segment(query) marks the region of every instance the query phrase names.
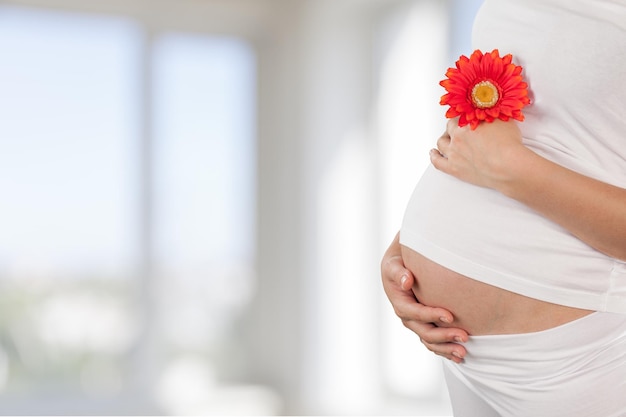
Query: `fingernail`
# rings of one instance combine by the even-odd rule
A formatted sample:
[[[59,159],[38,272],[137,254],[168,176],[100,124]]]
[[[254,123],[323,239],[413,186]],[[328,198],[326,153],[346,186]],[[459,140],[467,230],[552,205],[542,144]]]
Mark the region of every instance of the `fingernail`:
[[[401,278],[401,281],[400,282],[402,287],[404,287],[404,285],[407,281],[408,280],[408,276],[405,274],[403,274]]]
[[[453,350],[452,355],[460,359],[464,359],[463,358],[458,352],[454,351]]]
[[[439,320],[444,323],[451,323],[451,321],[446,317],[441,316]]]
[[[461,338],[457,336],[457,337],[454,338],[454,340],[458,343],[463,343],[463,340]]]

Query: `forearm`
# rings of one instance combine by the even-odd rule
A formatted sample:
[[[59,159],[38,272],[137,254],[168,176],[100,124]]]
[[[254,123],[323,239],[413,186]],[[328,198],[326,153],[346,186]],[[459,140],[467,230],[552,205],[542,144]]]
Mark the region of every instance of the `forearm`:
[[[506,171],[506,175],[500,175],[493,186],[504,194],[532,208],[546,217],[562,226],[587,244],[612,257],[626,261],[626,190],[586,177],[552,162],[524,147],[511,155],[502,167]]]

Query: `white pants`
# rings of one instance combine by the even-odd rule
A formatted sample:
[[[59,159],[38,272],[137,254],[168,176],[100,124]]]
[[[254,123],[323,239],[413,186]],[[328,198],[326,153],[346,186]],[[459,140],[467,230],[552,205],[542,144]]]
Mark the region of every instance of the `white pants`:
[[[626,315],[607,313],[593,313],[582,318],[552,329],[528,334],[473,336],[465,345],[468,352],[462,365],[444,360],[444,371],[455,417],[626,417]]]

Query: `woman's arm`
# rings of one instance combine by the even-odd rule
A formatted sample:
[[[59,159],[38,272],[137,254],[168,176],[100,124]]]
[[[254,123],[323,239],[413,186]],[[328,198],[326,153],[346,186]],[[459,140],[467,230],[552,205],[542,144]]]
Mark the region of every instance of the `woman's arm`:
[[[467,182],[497,190],[537,211],[549,219],[559,224],[590,246],[614,258],[626,261],[626,190],[582,175],[543,158],[523,145],[518,123],[497,121],[490,124],[483,124],[473,131],[466,127],[460,129],[454,119],[448,123],[447,132],[437,142],[438,149],[431,151],[431,161],[436,168]]]
[[[468,340],[468,335],[464,330],[456,328],[448,328],[438,327],[437,324],[448,324],[453,322],[453,315],[445,309],[424,306],[417,301],[411,289],[414,282],[414,278],[410,271],[405,268],[402,258],[398,235],[397,235],[385,253],[381,263],[381,271],[383,286],[388,298],[392,305],[397,316],[401,318],[404,325],[418,335],[422,343],[431,351],[441,356],[459,363],[466,354],[465,348],[456,342],[464,342]]]

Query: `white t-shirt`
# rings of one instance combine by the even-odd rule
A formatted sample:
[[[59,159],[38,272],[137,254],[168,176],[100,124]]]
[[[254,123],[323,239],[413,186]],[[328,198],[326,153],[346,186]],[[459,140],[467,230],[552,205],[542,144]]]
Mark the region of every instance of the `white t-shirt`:
[[[529,85],[532,104],[524,109],[526,120],[520,124],[525,145],[543,157],[590,177],[621,187],[626,189],[626,0],[486,0],[474,23],[473,46],[486,53],[498,47],[501,56],[512,53],[516,64],[524,66],[523,74]],[[493,190],[477,187],[463,182],[429,167],[417,185],[407,208],[400,235],[401,243],[443,266],[474,279],[527,296],[554,303],[593,310],[626,313],[626,263],[600,253],[573,236],[566,230],[523,205]]]

